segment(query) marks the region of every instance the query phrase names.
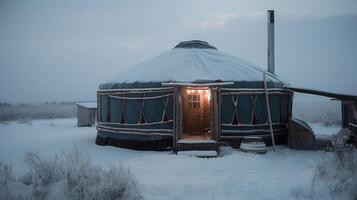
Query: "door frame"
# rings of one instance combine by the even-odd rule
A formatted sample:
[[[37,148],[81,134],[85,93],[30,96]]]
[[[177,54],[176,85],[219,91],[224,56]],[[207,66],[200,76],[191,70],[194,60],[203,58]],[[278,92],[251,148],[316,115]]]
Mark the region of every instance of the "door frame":
[[[218,139],[217,135],[217,121],[218,111],[217,96],[218,98],[217,91],[217,87],[197,86],[176,86],[174,89],[174,126],[173,131],[174,135],[173,140],[174,148],[176,147],[176,143],[180,140],[183,132],[183,126],[182,128],[183,122],[183,105],[184,99],[183,101],[184,96],[183,92],[188,88],[191,88],[196,89],[201,88],[204,90],[209,90],[211,95],[209,104],[210,108],[210,122],[209,122],[211,130],[211,139],[214,140]]]
[[[211,122],[210,124],[211,116],[211,101],[206,99],[208,93],[205,92],[209,91],[210,96],[210,87],[186,87],[182,89],[182,121],[182,134],[187,134],[204,135],[204,129],[207,127],[211,128]],[[194,96],[198,97],[197,99],[193,98],[190,101],[190,96],[194,97]],[[195,121],[195,123],[190,123],[190,121]],[[192,103],[192,105],[189,104]],[[196,103],[196,108],[195,106]]]
[[[173,148],[176,152],[177,148],[177,144],[181,137],[183,131],[182,128],[182,120],[183,114],[182,116],[183,109],[182,102],[182,94],[183,88],[185,88],[188,86],[183,86],[177,85],[174,87],[173,100],[173,136]],[[211,109],[210,116],[210,121],[212,140],[218,141],[220,140],[221,118],[220,120],[221,112],[221,102],[220,87],[218,86],[210,86],[209,89],[211,92],[211,96],[210,105]]]

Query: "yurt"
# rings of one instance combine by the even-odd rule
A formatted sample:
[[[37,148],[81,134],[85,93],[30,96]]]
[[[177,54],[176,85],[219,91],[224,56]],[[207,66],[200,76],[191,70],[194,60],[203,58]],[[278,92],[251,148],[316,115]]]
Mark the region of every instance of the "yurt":
[[[122,71],[113,79],[101,84],[97,92],[98,112],[98,119],[96,143],[100,145],[110,145],[127,148],[146,150],[163,150],[168,149],[177,150],[184,144],[189,144],[202,149],[210,146],[205,144],[239,146],[242,140],[249,137],[261,138],[266,145],[287,143],[288,121],[291,116],[293,91],[284,88],[288,84],[275,75],[261,68],[250,63],[222,52],[215,47],[203,41],[194,40],[180,43],[172,49],[158,56]]]

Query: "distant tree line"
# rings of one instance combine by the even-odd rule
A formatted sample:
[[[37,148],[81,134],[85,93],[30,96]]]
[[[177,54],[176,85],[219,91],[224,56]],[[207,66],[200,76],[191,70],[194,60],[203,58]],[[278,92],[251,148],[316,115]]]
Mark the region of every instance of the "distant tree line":
[[[47,101],[43,103],[40,103],[41,106],[41,104],[44,105],[71,105],[77,103],[74,101]],[[26,103],[20,103],[14,104],[7,102],[0,102],[0,107],[5,107],[14,106],[18,105],[16,106],[23,106],[32,105],[34,104]]]
[[[0,102],[0,107],[7,107],[12,106],[12,104],[7,102]]]
[[[37,119],[43,119],[66,118],[74,118],[76,115],[76,107],[74,102],[53,102],[47,103],[46,102],[39,104],[26,104],[22,103],[16,104],[6,104],[2,103],[0,107],[0,121],[20,120],[24,119],[28,120]],[[9,106],[3,106],[5,105],[11,105]]]
[[[46,100],[45,105],[69,105],[74,104],[77,102],[73,101],[47,101]]]

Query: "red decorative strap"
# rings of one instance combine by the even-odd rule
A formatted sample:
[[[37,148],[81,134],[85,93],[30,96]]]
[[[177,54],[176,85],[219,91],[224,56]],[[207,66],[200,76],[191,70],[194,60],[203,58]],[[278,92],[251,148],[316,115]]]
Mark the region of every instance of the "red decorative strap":
[[[121,117],[120,124],[126,124],[125,113],[124,115],[125,107],[125,100],[124,99],[120,99],[122,106],[121,113]]]
[[[144,112],[145,103],[144,98],[142,101],[141,112],[139,120],[140,125],[141,124],[145,124],[146,122]],[[144,96],[145,98],[145,93]]]
[[[232,125],[236,125],[239,124],[239,119],[237,111],[238,101],[238,95],[232,95],[233,107],[233,114],[231,123]]]
[[[255,95],[253,95],[251,99],[252,107],[252,113],[251,124],[253,124],[253,125],[258,123],[257,120],[256,105],[257,96]]]
[[[167,97],[163,99],[164,110],[163,111],[162,120],[160,121],[165,122],[169,120],[167,113],[168,99],[170,97]]]

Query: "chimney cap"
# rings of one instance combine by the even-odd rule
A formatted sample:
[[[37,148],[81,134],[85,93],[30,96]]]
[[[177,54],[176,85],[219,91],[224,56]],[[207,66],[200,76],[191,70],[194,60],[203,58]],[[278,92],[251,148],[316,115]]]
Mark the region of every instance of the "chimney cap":
[[[275,13],[274,15],[274,10],[269,10],[267,11],[268,13],[268,18],[269,18],[268,22],[270,23],[274,23],[275,19],[274,21],[274,17]]]

